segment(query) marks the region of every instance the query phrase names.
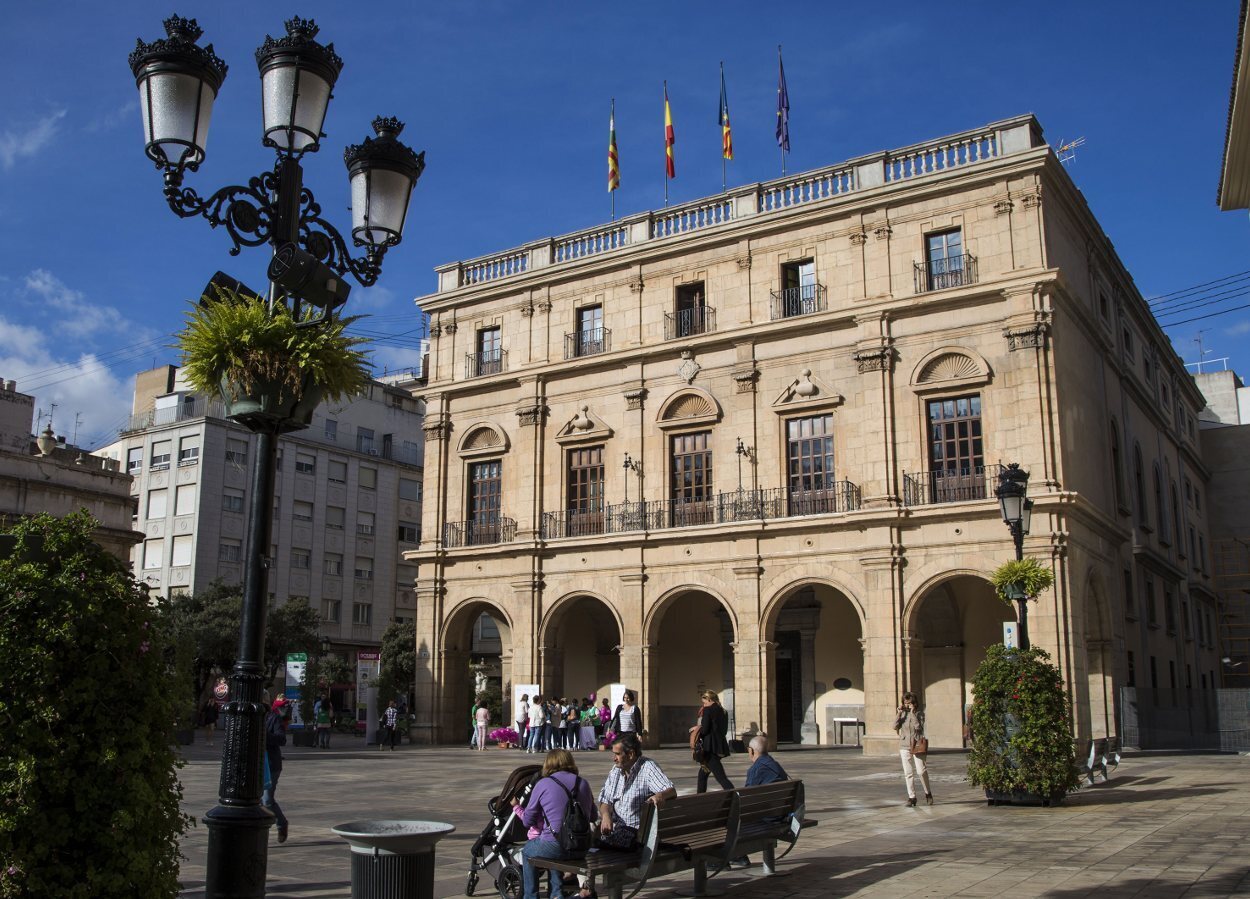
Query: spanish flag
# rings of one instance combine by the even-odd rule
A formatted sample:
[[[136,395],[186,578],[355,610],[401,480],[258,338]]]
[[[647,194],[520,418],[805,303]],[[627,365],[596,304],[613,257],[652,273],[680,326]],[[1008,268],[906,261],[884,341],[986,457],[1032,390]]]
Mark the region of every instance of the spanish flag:
[[[614,122],[614,101],[613,99],[610,117],[610,132],[608,154],[608,191],[612,192],[619,188],[620,184],[619,165],[618,154]]]
[[[720,103],[719,121],[722,129],[722,154],[724,159],[733,160],[733,147],[726,88],[722,62],[721,66]]]
[[[675,178],[675,166],[674,155],[675,135],[670,105],[665,82],[664,94],[665,134],[666,158],[666,178],[671,179]]]

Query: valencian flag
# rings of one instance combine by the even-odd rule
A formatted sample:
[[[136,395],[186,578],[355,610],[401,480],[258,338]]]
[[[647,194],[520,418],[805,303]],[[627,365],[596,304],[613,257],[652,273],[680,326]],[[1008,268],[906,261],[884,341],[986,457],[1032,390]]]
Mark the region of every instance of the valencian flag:
[[[778,49],[779,57],[779,79],[777,91],[777,115],[776,136],[778,145],[784,153],[790,151],[788,121],[790,106],[781,55],[781,49],[779,45]]]
[[[670,105],[665,81],[664,94],[665,141],[666,151],[666,178],[671,179],[675,178],[675,166],[674,155],[675,135]]]
[[[608,192],[617,190],[620,185],[619,163],[614,121],[614,99],[610,116],[610,130],[608,154]]]
[[[720,103],[719,120],[722,130],[722,159],[733,160],[733,147],[726,88],[722,62],[720,77]]]

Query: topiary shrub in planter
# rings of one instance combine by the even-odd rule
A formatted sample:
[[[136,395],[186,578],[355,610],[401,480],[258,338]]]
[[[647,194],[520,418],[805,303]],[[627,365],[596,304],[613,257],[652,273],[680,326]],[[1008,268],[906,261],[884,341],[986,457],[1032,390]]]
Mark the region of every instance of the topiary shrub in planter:
[[[180,763],[173,747],[174,729],[190,688],[179,677],[159,605],[154,605],[123,563],[91,541],[96,522],[84,511],[59,520],[43,515],[19,523],[10,530],[14,540],[0,558],[0,719],[5,725],[0,744],[0,896],[5,899],[171,897],[178,895],[178,840],[192,821],[178,811],[182,790],[175,773]]]
[[[999,598],[1008,603],[1022,599],[1035,598],[1054,585],[1054,572],[1033,558],[1005,562],[993,572],[990,579]]]
[[[336,318],[321,323],[297,322],[281,303],[271,312],[265,299],[217,288],[217,296],[194,304],[178,337],[183,356],[183,374],[195,389],[207,394],[221,393],[228,417],[258,431],[278,426],[289,431],[309,424],[314,409],[323,399],[333,401],[361,391],[370,377],[365,355],[359,347],[367,341],[344,333],[358,317]]]
[[[968,780],[985,789],[990,804],[1003,803],[1054,805],[1079,785],[1073,739],[1068,716],[1069,702],[1059,670],[1051,663],[1049,655],[1042,649],[1017,650],[994,644],[976,673],[970,725],[972,741],[968,762]]]

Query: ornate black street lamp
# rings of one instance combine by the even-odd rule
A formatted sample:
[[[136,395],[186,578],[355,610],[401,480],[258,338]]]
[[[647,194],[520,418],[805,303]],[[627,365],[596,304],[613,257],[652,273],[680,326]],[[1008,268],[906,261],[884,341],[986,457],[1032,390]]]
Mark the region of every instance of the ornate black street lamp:
[[[302,157],[319,149],[326,110],[343,63],[332,47],[315,41],[319,29],[311,19],[287,20],[285,37],[267,37],[256,53],[263,93],[263,145],[276,151],[275,167],[242,184],[224,187],[204,199],[182,183],[186,172],[196,172],[204,159],[212,107],[228,70],[211,46],[196,45],[202,33],[195,20],[174,16],[163,22],[167,37],[148,43],[139,40],[129,60],[138,87],[147,155],[164,173],[164,194],[172,212],[183,218],[202,216],[215,228],[223,227],[231,240],[230,255],[238,255],[243,246],[272,246],[268,300],[271,315],[281,303],[301,323],[312,326],[327,320],[346,299],[349,287],[342,279],[349,274],[364,287],[377,282],[386,250],[400,242],[411,193],[423,170],[424,158],[397,140],[403,126],[394,118],[374,119],[375,136],[345,150],[352,197],[352,242],[365,253],[354,258],[341,234],[323,217],[312,192],[303,186]],[[218,805],[204,816],[209,836],[206,897],[264,897],[268,833],[274,817],[261,806],[264,707],[261,702],[266,609],[265,556],[269,542],[277,435],[306,426],[286,419],[263,418],[241,421],[257,435],[257,456],[251,490],[239,649],[223,714],[225,734]]]
[[[1023,539],[1029,533],[1033,503],[1027,496],[1029,474],[1016,463],[1011,463],[999,472],[999,484],[995,489],[1003,521],[1010,528],[1015,550],[1015,557],[1018,562],[1023,559]],[[1019,641],[1021,650],[1030,648],[1027,621],[1027,597],[1022,590],[1016,588],[1013,598],[1017,601],[1019,610]]]

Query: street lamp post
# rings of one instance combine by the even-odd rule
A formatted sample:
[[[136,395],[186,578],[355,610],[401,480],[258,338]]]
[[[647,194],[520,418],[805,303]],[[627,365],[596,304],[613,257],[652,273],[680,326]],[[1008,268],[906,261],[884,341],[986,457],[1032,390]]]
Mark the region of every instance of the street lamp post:
[[[311,19],[288,19],[284,37],[267,37],[256,53],[263,98],[263,144],[277,153],[274,168],[250,179],[246,185],[227,185],[204,199],[183,183],[186,172],[196,172],[203,161],[212,109],[228,69],[210,46],[197,46],[202,31],[195,20],[174,16],[164,21],[166,38],[138,43],[128,58],[138,87],[147,156],[164,172],[164,195],[171,210],[180,217],[204,217],[214,228],[223,227],[231,241],[230,255],[238,255],[243,246],[271,246],[268,300],[271,315],[281,306],[306,327],[326,322],[346,299],[348,273],[364,287],[377,282],[386,250],[400,242],[411,193],[424,168],[424,158],[397,140],[404,125],[392,118],[374,119],[375,135],[345,150],[352,200],[352,240],[364,255],[354,258],[340,233],[324,218],[312,192],[303,186],[302,156],[318,151],[331,92],[343,65],[333,47],[316,42],[317,26]],[[261,703],[266,612],[266,556],[270,532],[277,437],[305,426],[285,419],[257,416],[238,420],[257,435],[257,459],[252,476],[239,648],[223,712],[225,739],[219,785],[219,805],[204,815],[209,835],[206,893],[208,899],[264,897],[268,833],[274,816],[261,806],[265,706]]]
[[[1026,496],[1029,476],[1017,463],[1011,463],[999,472],[999,484],[995,490],[1003,520],[1010,530],[1015,548],[1015,557],[1018,562],[1023,559],[1023,539],[1029,533],[1033,502]],[[1017,590],[1014,598],[1018,604],[1019,632],[1020,649],[1030,649],[1027,620],[1027,597],[1022,590]]]

